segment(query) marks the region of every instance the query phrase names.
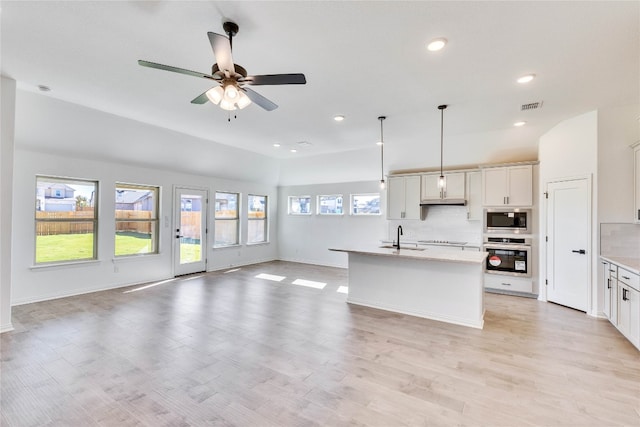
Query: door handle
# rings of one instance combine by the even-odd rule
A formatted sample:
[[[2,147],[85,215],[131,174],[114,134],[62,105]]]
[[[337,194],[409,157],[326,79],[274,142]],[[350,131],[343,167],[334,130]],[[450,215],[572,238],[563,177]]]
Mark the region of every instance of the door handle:
[[[572,250],[573,253],[586,254],[586,251],[583,249],[579,249],[581,250]]]

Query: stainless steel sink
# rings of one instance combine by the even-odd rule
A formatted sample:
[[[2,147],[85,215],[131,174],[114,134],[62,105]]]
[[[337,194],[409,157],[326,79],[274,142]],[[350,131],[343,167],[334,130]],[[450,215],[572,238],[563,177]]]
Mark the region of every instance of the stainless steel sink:
[[[423,251],[426,249],[424,248],[413,247],[407,246],[402,246],[401,244],[401,250]],[[395,246],[391,245],[383,245],[378,247],[382,248],[397,249]]]

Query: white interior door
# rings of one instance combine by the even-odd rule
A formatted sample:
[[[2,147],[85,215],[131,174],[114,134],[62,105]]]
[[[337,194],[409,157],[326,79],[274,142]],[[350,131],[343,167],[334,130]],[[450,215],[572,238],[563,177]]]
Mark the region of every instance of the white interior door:
[[[176,188],[174,199],[174,216],[175,220],[174,229],[174,272],[176,276],[206,271],[206,228],[207,206],[207,192],[203,190],[184,188]]]
[[[548,183],[547,188],[548,193],[547,214],[547,278],[548,282],[547,291],[547,300],[586,312],[588,310],[590,283],[590,248],[591,236],[590,215],[591,203],[590,184],[586,178],[582,179]]]

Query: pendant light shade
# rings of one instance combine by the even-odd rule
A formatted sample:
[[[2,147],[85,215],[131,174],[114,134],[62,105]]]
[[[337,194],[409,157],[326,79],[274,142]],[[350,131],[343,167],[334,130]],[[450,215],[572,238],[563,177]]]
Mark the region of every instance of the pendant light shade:
[[[441,153],[440,164],[440,175],[438,181],[438,188],[443,189],[446,187],[446,179],[443,173],[443,115],[444,109],[446,109],[448,105],[439,105],[438,108],[441,113],[441,134],[440,149]]]
[[[384,178],[384,149],[383,126],[383,122],[386,118],[386,116],[379,116],[378,119],[380,122],[380,140],[377,144],[380,146],[381,152],[381,170],[380,189],[385,189],[386,185]]]

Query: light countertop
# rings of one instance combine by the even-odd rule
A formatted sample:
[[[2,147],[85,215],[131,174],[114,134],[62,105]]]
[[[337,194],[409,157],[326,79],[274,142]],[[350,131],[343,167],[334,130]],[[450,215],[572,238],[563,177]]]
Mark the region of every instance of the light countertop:
[[[428,247],[423,250],[419,250],[401,247],[400,251],[394,248],[383,248],[372,245],[362,246],[358,246],[339,248],[331,248],[328,250],[343,252],[377,256],[403,258],[411,259],[456,262],[482,264],[487,256],[487,252],[473,251],[446,251],[438,250],[437,247]]]
[[[604,260],[610,262],[626,269],[636,274],[640,274],[640,258],[621,257],[613,256],[609,256],[599,255]]]

